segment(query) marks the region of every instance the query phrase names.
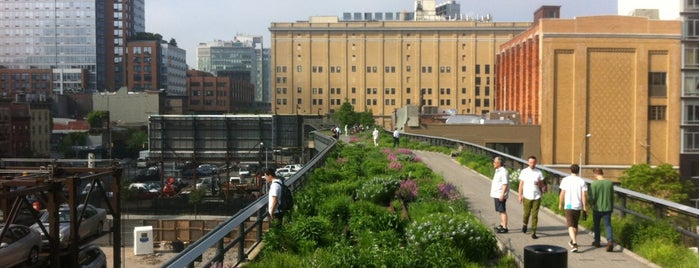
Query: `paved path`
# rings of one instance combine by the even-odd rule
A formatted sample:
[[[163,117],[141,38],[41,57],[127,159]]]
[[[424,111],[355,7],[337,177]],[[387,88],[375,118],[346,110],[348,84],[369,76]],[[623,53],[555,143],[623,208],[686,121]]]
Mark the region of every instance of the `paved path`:
[[[422,161],[436,173],[442,175],[446,181],[451,183],[458,187],[469,203],[470,210],[486,224],[492,227],[500,224],[499,216],[494,210],[493,202],[489,195],[491,180],[480,174],[466,167],[460,165],[457,161],[442,153],[415,151]],[[522,234],[521,230],[523,213],[522,206],[517,200],[517,191],[511,191],[507,205],[509,234],[496,234],[500,244],[516,256],[521,265],[523,259],[525,246],[538,244],[553,245],[569,249],[568,243],[569,239],[565,223],[565,219],[542,207],[539,213],[539,219],[537,231],[539,238],[535,240],[531,238],[531,231],[527,234]],[[659,267],[653,264],[629,251],[618,248],[613,252],[606,252],[605,248],[596,248],[591,246],[593,238],[592,232],[581,228],[578,237],[579,253],[568,253],[568,268],[579,268],[602,267],[606,268],[617,267]]]

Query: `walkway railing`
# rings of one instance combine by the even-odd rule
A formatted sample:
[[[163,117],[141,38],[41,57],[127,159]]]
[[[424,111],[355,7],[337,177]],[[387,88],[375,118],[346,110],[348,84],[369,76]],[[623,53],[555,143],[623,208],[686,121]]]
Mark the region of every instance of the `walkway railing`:
[[[268,200],[267,195],[264,195],[234,215],[228,220],[206,234],[201,238],[184,249],[181,253],[162,265],[162,267],[193,267],[194,262],[202,256],[207,251],[215,246],[217,248],[216,253],[210,260],[201,260],[203,267],[210,267],[215,263],[221,263],[224,259],[224,255],[230,250],[235,247],[237,249],[235,266],[246,260],[248,255],[259,245],[263,237],[263,224],[268,215],[267,208]],[[329,152],[333,149],[337,141],[326,135],[324,135],[319,132],[314,132],[314,139],[316,144],[316,148],[322,148],[318,154],[299,171],[291,177],[284,181],[294,191],[302,186],[305,181],[306,174],[317,167],[324,165]],[[255,238],[253,245],[246,249],[245,245],[248,234],[254,234]],[[237,228],[237,236],[232,240],[227,243],[224,240]],[[245,225],[251,221],[255,224],[248,226]]]
[[[682,234],[685,245],[694,247],[699,246],[699,209],[685,205],[665,200],[623,188],[618,186],[614,186],[615,194],[619,201],[615,203],[615,208],[623,218],[628,214],[650,220],[665,219],[671,220],[676,230]],[[450,147],[455,149],[459,148],[463,151],[468,151],[475,154],[482,155],[492,158],[496,156],[502,157],[505,166],[516,169],[520,169],[528,167],[527,160],[516,157],[478,145],[462,141],[442,137],[430,136],[406,133],[401,133],[402,136],[414,141],[423,142],[433,145]],[[542,166],[536,166],[541,170],[547,172],[551,181],[553,188],[557,190],[562,178],[570,174]],[[631,204],[636,204],[643,206],[652,208],[654,212],[654,217],[647,216],[646,214],[633,210]],[[583,179],[589,184],[593,181],[584,177]]]

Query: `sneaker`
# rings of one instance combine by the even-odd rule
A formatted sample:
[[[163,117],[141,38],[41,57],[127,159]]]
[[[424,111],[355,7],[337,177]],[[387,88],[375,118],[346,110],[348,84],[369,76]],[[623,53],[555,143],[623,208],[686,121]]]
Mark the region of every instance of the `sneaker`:
[[[606,250],[608,252],[613,252],[614,248],[614,243],[610,241],[607,245]]]
[[[538,239],[538,237],[534,232],[531,236],[532,239]]]
[[[601,242],[593,242],[591,245],[597,248],[598,248],[602,247],[600,243]]]
[[[501,225],[499,225],[495,227],[494,228],[495,231],[499,231],[499,230],[503,229],[503,226]]]
[[[527,225],[523,225],[522,230],[521,228],[522,232],[522,233],[526,233],[527,231]]]
[[[578,245],[574,243],[572,246],[572,249],[569,251],[574,252],[578,252]]]
[[[568,244],[571,248],[573,248],[575,244],[575,242],[574,244],[572,240],[570,240]]]
[[[508,233],[508,229],[506,228],[502,228],[497,231],[499,233]]]

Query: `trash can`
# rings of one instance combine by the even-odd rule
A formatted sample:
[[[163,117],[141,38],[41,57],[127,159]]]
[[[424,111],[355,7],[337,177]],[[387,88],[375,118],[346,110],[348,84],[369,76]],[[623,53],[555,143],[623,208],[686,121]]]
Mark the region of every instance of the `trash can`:
[[[567,249],[558,246],[548,245],[529,245],[524,248],[524,267],[527,268],[543,267],[560,268],[567,268]]]
[[[178,253],[184,250],[184,243],[178,239],[172,241],[172,248],[173,252]]]

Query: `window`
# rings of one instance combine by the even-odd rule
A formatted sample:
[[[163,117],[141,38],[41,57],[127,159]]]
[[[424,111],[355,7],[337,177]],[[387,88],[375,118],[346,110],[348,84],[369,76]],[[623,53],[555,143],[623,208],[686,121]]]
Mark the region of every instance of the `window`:
[[[466,88],[462,88],[462,94],[466,94],[467,92]]]
[[[302,72],[302,66],[301,65],[297,65],[297,72]]]
[[[666,106],[650,106],[649,109],[649,120],[660,121],[664,121],[666,117]]]
[[[411,67],[412,66],[408,65],[406,67],[406,72],[411,72]]]
[[[684,110],[685,112],[683,124],[699,124],[699,103],[689,103],[685,105]]]
[[[490,66],[491,65],[487,64],[485,66],[485,74],[490,74]]]
[[[478,65],[475,65],[475,74],[480,74],[480,65],[476,64]]]
[[[466,66],[462,66],[461,69],[462,72],[466,72],[467,71],[467,67]]]
[[[297,87],[297,93],[302,93],[302,88],[301,87]]]
[[[406,89],[406,93],[410,94],[411,92],[411,88],[409,87],[407,88]]]
[[[649,97],[666,97],[667,93],[666,78],[667,72],[649,72]]]
[[[353,94],[356,94],[356,88],[354,87],[352,87],[351,90]]]
[[[351,70],[352,72],[356,72],[356,66],[351,66]]]

